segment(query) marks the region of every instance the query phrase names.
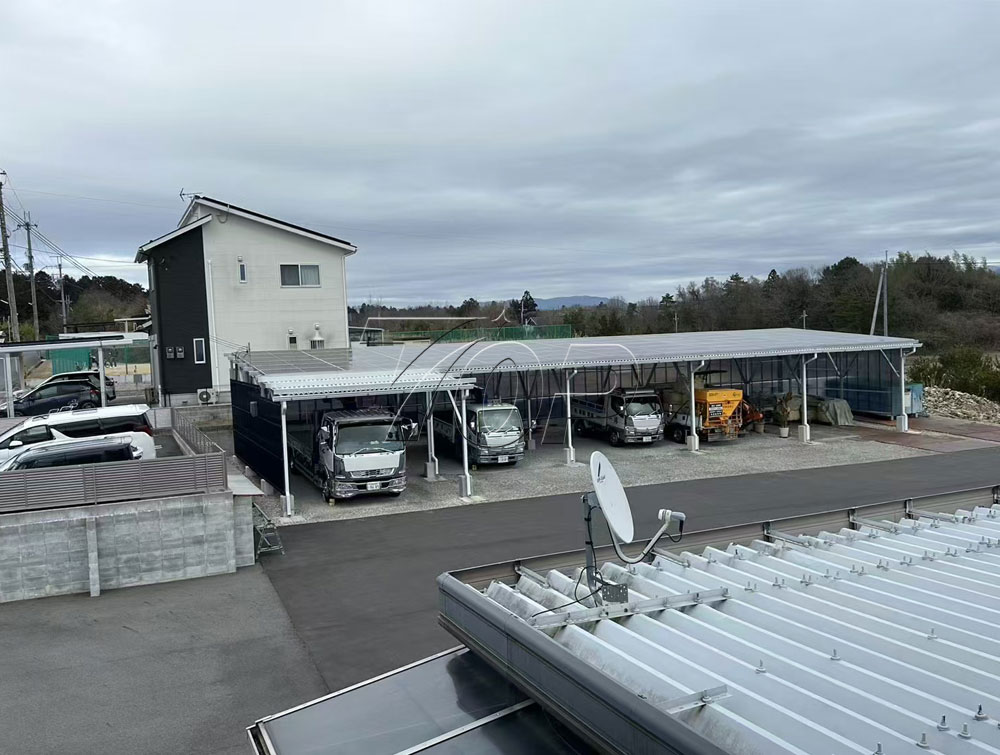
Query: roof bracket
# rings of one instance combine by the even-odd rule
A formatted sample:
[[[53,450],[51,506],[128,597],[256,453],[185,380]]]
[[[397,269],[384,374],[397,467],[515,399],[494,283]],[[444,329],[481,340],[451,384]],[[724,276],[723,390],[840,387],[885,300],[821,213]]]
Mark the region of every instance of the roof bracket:
[[[722,685],[669,700],[664,704],[663,709],[666,713],[673,715],[727,698],[731,696],[728,689],[727,685]]]
[[[794,535],[778,530],[773,529],[768,525],[764,531],[764,535],[772,540],[782,544],[789,543],[811,548],[813,544],[808,537]]]
[[[856,527],[866,527],[887,532],[894,534],[898,534],[900,530],[898,526],[889,522],[870,519],[851,515],[849,520],[852,525]]]
[[[631,615],[651,613],[672,609],[679,609],[707,602],[715,602],[727,599],[729,595],[729,588],[716,588],[666,597],[616,604],[607,604],[595,607],[530,617],[526,620],[528,624],[537,628],[548,628],[626,617]]]

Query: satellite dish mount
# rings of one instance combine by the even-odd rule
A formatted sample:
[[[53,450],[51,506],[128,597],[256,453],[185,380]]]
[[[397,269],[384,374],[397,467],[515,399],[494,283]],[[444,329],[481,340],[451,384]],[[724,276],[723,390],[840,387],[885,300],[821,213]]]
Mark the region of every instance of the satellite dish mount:
[[[594,509],[600,509],[607,523],[612,544],[619,559],[626,564],[636,564],[646,559],[661,538],[666,535],[672,521],[678,522],[678,542],[683,533],[686,514],[660,508],[658,515],[661,526],[638,555],[630,558],[623,552],[618,541],[628,544],[634,540],[634,524],[631,509],[625,490],[610,460],[602,452],[596,451],[591,454],[590,464],[591,476],[594,489],[582,495],[586,531],[586,574],[589,590],[599,605],[604,598],[601,594],[607,586],[598,586],[598,579],[592,532],[592,513]]]

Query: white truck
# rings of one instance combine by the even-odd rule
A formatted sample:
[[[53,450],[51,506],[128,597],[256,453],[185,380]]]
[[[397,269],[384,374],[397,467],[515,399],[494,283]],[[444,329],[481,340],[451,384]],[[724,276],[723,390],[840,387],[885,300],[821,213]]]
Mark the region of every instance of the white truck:
[[[406,464],[405,441],[411,439],[420,428],[411,420],[396,417],[390,410],[376,408],[363,409],[344,409],[325,412],[314,430],[306,435],[289,434],[289,449],[293,467],[319,487],[326,502],[368,494],[387,493],[398,496],[406,489]]]
[[[604,394],[573,396],[571,403],[574,430],[580,434],[594,433],[606,436],[612,445],[650,443],[662,440],[664,431],[664,417],[660,399],[656,391],[640,389],[633,390],[618,389]]]
[[[512,404],[500,403],[474,403],[466,405],[465,427],[460,426],[453,410],[442,411],[434,415],[433,429],[436,442],[446,444],[460,459],[463,434],[468,438],[469,462],[474,465],[495,464],[515,464],[524,457],[525,445],[525,432],[519,409]]]

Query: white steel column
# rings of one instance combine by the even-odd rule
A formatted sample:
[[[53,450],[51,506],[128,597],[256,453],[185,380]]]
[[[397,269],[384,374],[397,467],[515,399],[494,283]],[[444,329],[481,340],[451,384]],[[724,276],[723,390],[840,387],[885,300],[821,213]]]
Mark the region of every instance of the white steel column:
[[[12,366],[12,361],[9,354],[4,354],[5,374],[5,387],[7,403],[7,413],[8,417],[14,417],[14,400],[13,389]]]
[[[438,478],[438,461],[435,454],[433,403],[434,399],[432,391],[425,392],[426,412],[425,423],[426,427],[428,452],[427,459],[425,466],[425,476],[428,481],[436,481]]]
[[[811,429],[808,423],[807,388],[807,365],[819,357],[816,353],[809,359],[803,354],[801,358],[801,419],[798,431],[799,440],[806,443],[810,442],[811,433]]]
[[[527,450],[532,451],[536,450],[535,440],[533,436],[532,426],[531,403],[531,396],[530,389],[526,387],[530,385],[530,381],[527,377],[524,382],[526,389],[526,423],[525,427],[527,436],[525,446]]]
[[[900,352],[900,367],[899,371],[900,389],[900,398],[901,404],[900,409],[900,413],[897,417],[897,430],[900,432],[908,432],[908,416],[906,410],[905,400],[906,396],[905,361],[906,355],[901,347]]]
[[[294,498],[290,489],[290,473],[288,449],[287,418],[287,402],[282,401],[280,413],[281,421],[281,432],[282,452],[283,474],[285,494],[284,497],[284,508],[286,517],[294,515]]]
[[[470,497],[472,494],[471,477],[469,470],[468,453],[468,435],[470,428],[466,420],[466,402],[468,390],[462,388],[461,397],[461,413],[460,426],[462,429],[462,451],[463,475],[460,484],[460,497]]]
[[[571,389],[571,380],[578,374],[578,370],[573,370],[572,373],[567,372],[566,383],[566,396],[565,400],[566,406],[566,432],[567,446],[565,450],[566,465],[571,465],[576,462],[575,449],[573,445],[572,430]]]
[[[107,400],[105,378],[105,366],[103,346],[99,345],[97,350],[98,352],[98,367],[100,388],[101,407],[107,407]]]
[[[700,439],[697,432],[697,414],[695,390],[695,373],[706,363],[702,360],[696,368],[691,362],[687,362],[689,383],[689,410],[688,414],[689,420],[689,433],[686,439],[686,444],[689,451],[698,451],[700,446]]]

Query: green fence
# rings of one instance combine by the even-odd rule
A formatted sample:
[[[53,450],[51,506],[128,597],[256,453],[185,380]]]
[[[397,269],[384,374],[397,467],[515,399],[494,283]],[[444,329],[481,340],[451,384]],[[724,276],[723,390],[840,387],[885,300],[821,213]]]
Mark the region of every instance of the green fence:
[[[51,361],[53,374],[88,369],[92,364],[96,364],[97,349],[75,348],[60,350],[51,350],[48,355]],[[112,364],[123,365],[148,364],[150,360],[150,351],[148,346],[144,345],[105,347],[104,351],[106,365]],[[51,337],[47,340],[58,340]]]
[[[489,328],[460,329],[449,332],[440,330],[385,332],[386,341],[425,340],[447,342],[467,342],[481,339],[495,341],[548,339],[573,337],[572,325],[528,326],[497,327]]]

